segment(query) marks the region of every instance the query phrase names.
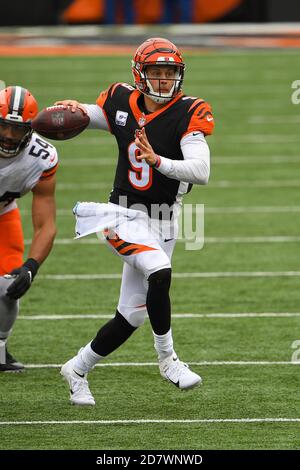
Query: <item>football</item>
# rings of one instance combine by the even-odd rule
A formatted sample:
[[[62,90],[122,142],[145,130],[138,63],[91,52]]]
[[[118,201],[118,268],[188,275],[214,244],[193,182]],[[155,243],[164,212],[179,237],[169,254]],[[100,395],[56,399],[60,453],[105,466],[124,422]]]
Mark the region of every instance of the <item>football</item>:
[[[48,107],[39,112],[37,116],[32,120],[31,125],[34,131],[47,138],[55,140],[65,140],[73,138],[84,130],[88,125],[90,120],[87,114],[84,114],[81,109],[76,109],[75,112],[71,112],[71,107],[65,107],[61,105]]]

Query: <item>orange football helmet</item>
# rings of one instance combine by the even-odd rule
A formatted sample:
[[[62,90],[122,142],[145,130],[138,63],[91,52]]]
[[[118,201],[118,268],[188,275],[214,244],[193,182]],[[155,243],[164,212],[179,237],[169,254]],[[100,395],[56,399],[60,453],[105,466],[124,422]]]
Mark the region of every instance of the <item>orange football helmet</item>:
[[[31,127],[31,120],[38,114],[38,106],[36,100],[28,90],[19,86],[10,86],[0,91],[0,156],[5,157],[13,157],[19,154],[29,141],[33,131]]]
[[[132,63],[132,71],[136,88],[141,92],[146,95],[154,101],[158,103],[166,103],[175,97],[181,89],[184,75],[185,66],[180,52],[176,46],[173,43],[166,39],[160,38],[150,38],[140,45],[136,51]],[[174,83],[171,89],[167,94],[160,91],[154,91],[148,76],[147,75],[147,66],[152,65],[160,66],[164,65],[176,67],[174,78],[171,79],[175,82]]]

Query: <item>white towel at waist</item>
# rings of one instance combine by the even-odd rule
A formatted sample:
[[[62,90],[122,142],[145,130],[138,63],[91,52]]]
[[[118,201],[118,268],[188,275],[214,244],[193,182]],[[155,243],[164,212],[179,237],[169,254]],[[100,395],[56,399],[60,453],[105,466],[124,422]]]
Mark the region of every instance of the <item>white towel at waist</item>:
[[[76,235],[76,239],[86,236],[90,234],[102,231],[105,229],[115,228],[127,220],[133,220],[138,216],[139,212],[134,210],[124,208],[124,207],[111,203],[80,202],[77,202],[73,210],[73,212],[76,218],[76,225],[75,229]]]

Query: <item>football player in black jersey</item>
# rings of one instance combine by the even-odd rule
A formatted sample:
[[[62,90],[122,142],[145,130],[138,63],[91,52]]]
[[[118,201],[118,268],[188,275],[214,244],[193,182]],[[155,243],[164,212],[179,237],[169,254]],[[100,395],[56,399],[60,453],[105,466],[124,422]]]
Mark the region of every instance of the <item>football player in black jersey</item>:
[[[90,391],[86,377],[97,362],[108,355],[126,341],[143,322],[147,313],[151,323],[161,376],[181,389],[189,389],[201,383],[201,377],[190,370],[186,364],[180,361],[174,351],[171,327],[171,308],[169,294],[171,279],[171,258],[177,235],[177,221],[183,195],[191,190],[193,184],[207,184],[210,170],[210,155],[205,136],[212,133],[214,124],[211,108],[203,99],[183,95],[182,88],[185,66],[178,48],[168,40],[160,38],[151,38],[139,46],[132,62],[134,86],[123,83],[115,83],[99,95],[95,105],[78,103],[74,100],[59,101],[55,104],[79,108],[91,118],[89,127],[110,131],[117,139],[119,154],[113,188],[108,204],[80,203],[76,208],[78,234],[84,235],[94,225],[96,232],[102,222],[107,244],[124,262],[120,299],[115,316],[99,330],[96,337],[62,367],[61,373],[69,384],[71,390],[70,403],[81,405],[94,405],[95,401]],[[112,224],[107,214],[114,214],[118,217],[118,223]],[[105,213],[100,214],[105,205]]]

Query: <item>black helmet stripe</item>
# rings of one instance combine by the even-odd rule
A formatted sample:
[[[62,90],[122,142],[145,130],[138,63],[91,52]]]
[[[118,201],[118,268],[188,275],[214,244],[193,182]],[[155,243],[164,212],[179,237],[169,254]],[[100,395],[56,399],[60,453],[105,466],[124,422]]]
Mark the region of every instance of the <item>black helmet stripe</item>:
[[[156,53],[175,53],[175,51],[171,49],[165,48],[156,48],[156,49],[148,53],[147,54],[147,58],[151,56]]]
[[[12,88],[12,92],[9,104],[9,114],[12,114],[22,116],[23,111],[24,107],[25,98],[26,90],[23,88],[19,86],[13,86]]]

